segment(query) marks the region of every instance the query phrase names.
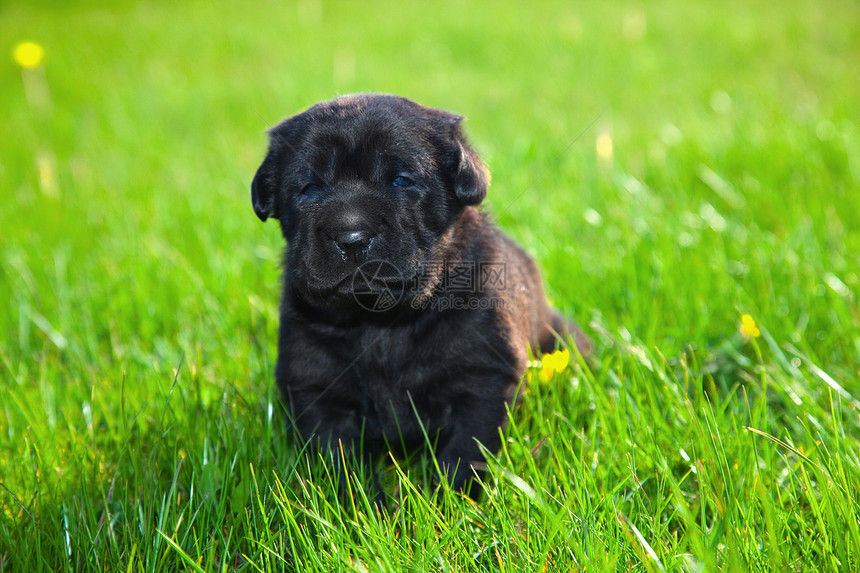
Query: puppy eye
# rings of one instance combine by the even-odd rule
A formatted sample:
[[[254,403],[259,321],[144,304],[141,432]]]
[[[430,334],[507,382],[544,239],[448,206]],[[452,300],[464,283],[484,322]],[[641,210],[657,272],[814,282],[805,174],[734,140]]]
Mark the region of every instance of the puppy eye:
[[[301,194],[315,194],[321,192],[322,190],[321,186],[313,183],[309,183],[302,188]]]
[[[408,177],[404,176],[397,176],[392,180],[392,184],[397,187],[410,187],[415,185],[414,181]]]

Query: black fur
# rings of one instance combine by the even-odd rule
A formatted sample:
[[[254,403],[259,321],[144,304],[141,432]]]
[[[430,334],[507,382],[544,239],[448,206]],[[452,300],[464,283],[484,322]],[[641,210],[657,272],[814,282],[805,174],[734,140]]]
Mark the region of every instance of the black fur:
[[[552,351],[558,334],[572,334],[583,353],[591,347],[579,329],[547,306],[535,263],[476,208],[485,197],[490,176],[461,131],[461,117],[389,95],[360,94],[320,103],[271,129],[269,150],[252,183],[252,202],[259,219],[278,218],[287,245],[276,379],[289,406],[291,421],[302,436],[329,446],[340,444],[348,451],[372,460],[391,446],[415,447],[424,443],[424,431],[437,440],[436,455],[454,488],[464,488],[483,460],[479,444],[494,452],[500,447],[499,430],[506,422],[506,409],[526,368],[528,346]],[[504,284],[472,284],[472,288],[452,288],[455,265],[503,265]],[[397,301],[392,307],[371,305],[385,293]],[[445,297],[450,308],[432,307],[433,297]]]

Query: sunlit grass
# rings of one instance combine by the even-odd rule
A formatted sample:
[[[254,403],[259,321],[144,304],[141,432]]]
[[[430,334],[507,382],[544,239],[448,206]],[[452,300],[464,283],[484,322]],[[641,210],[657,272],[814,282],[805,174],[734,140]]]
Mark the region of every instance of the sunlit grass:
[[[515,4],[301,3],[297,4],[26,4],[2,7],[0,119],[8,135],[0,148],[0,377],[0,571],[177,570],[351,571],[856,570],[860,567],[860,198],[860,158],[857,6],[833,2],[762,5],[551,3],[526,9]],[[488,206],[495,219],[539,260],[554,304],[587,326],[599,349],[592,361],[561,353],[535,360],[499,452],[489,462],[486,496],[480,504],[436,487],[434,463],[426,454],[382,461],[379,468],[392,503],[382,516],[368,499],[359,475],[348,499],[339,501],[329,459],[304,449],[285,428],[273,380],[282,243],[276,225],[261,225],[251,211],[248,185],[265,147],[264,128],[316,101],[362,89],[393,92],[467,115],[466,127],[494,173]]]

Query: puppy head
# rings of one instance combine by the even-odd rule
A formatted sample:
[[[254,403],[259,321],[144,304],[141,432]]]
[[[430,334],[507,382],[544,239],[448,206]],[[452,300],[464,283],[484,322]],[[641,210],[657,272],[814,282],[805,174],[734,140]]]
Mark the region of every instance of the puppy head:
[[[263,221],[270,217],[278,219],[287,244],[287,281],[308,299],[342,307],[355,301],[355,273],[372,261],[383,261],[385,265],[372,269],[369,287],[390,290],[422,273],[422,265],[440,255],[452,226],[465,208],[480,204],[486,195],[489,176],[477,153],[469,145],[460,126],[463,117],[440,110],[425,107],[404,98],[373,93],[342,97],[316,105],[270,129],[269,151],[252,182],[252,202],[256,215]]]

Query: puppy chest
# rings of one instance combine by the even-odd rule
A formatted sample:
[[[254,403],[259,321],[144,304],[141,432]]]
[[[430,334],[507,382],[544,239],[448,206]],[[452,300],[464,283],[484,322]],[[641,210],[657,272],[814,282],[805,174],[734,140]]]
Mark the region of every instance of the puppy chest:
[[[433,373],[417,365],[398,362],[394,364],[389,359],[375,360],[367,356],[368,360],[358,360],[353,368],[352,377],[361,405],[361,414],[368,422],[366,429],[375,429],[390,439],[419,437],[423,425],[427,430],[436,429],[447,424],[450,413],[443,388],[439,388],[438,372]],[[434,393],[434,387],[438,388],[439,392]]]

